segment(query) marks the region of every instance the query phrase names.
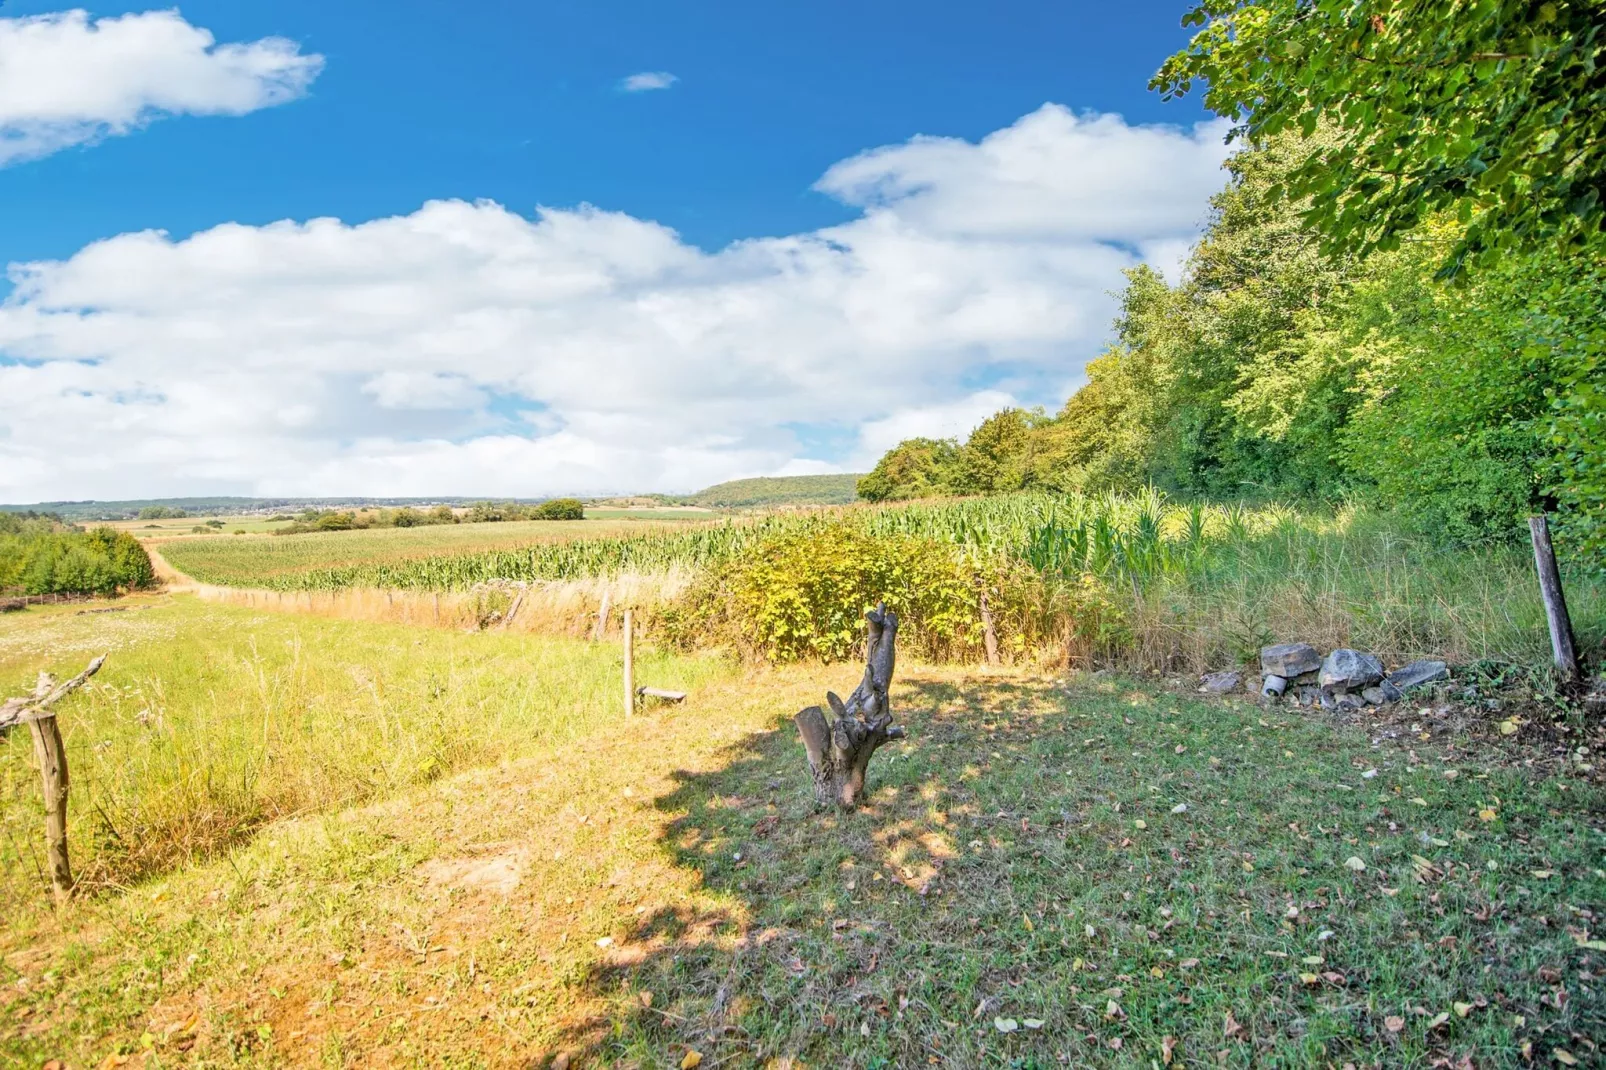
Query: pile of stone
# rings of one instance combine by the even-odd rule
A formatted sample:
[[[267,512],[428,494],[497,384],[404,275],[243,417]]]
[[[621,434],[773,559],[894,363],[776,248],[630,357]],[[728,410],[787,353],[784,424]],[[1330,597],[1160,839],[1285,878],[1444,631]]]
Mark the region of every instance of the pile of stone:
[[[1209,673],[1202,679],[1201,691],[1224,694],[1245,685],[1269,700],[1284,699],[1298,706],[1320,706],[1326,709],[1358,709],[1368,705],[1381,706],[1401,699],[1412,688],[1449,678],[1448,667],[1444,661],[1429,659],[1413,661],[1389,673],[1374,654],[1347,648],[1336,649],[1325,656],[1307,643],[1293,643],[1264,647],[1260,655],[1262,676],[1246,679],[1238,672]]]

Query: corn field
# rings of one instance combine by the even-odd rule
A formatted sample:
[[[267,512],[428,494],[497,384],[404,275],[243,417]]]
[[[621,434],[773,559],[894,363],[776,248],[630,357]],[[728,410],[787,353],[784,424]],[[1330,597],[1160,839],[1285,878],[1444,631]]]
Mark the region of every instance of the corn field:
[[[844,523],[861,527],[868,535],[915,537],[951,543],[978,559],[1017,559],[1046,575],[1068,577],[1083,574],[1144,580],[1197,567],[1213,547],[1307,520],[1287,509],[1168,504],[1158,491],[1131,495],[1019,495],[876,507],[862,506],[772,514],[756,519],[589,537],[576,533],[565,541],[464,552],[424,553],[396,560],[347,561],[320,566],[301,553],[291,567],[279,545],[295,539],[240,538],[226,542],[179,544],[166,551],[172,565],[204,582],[287,591],[330,591],[356,587],[422,591],[462,591],[492,580],[554,581],[704,568],[740,558],[751,547],[773,536],[805,532],[819,526]],[[330,555],[346,556],[339,544],[344,534],[320,536]]]

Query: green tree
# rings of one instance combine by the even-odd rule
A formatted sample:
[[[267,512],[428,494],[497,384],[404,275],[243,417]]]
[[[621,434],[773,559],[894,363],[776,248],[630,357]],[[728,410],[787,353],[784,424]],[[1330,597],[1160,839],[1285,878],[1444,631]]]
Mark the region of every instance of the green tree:
[[[951,439],[914,438],[902,441],[882,457],[872,471],[858,480],[857,490],[860,497],[871,502],[905,500],[954,494],[958,483],[959,445]]]
[[[1580,246],[1600,232],[1606,199],[1606,23],[1597,0],[1203,0],[1187,14],[1183,24],[1202,26],[1187,47],[1167,60],[1150,85],[1170,98],[1205,80],[1205,105],[1236,123],[1231,134],[1255,145],[1288,131],[1309,139],[1285,186],[1289,197],[1306,202],[1306,217],[1332,251],[1365,253],[1397,247],[1402,237],[1439,213],[1447,213],[1464,228],[1441,262],[1441,275],[1456,275],[1471,254],[1489,261],[1494,253],[1554,239]]]
[[[575,497],[551,499],[542,503],[531,514],[533,519],[546,520],[582,520],[586,517],[584,503]]]

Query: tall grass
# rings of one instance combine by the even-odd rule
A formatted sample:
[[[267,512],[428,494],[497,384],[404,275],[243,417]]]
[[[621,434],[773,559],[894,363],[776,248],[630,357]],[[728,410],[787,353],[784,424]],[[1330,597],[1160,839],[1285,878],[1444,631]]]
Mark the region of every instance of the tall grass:
[[[104,669],[62,712],[73,782],[70,837],[75,867],[89,885],[125,882],[237,841],[263,823],[285,815],[363,802],[459,769],[527,754],[534,748],[595,733],[621,718],[618,645],[490,633],[477,634],[269,614],[181,598],[137,614],[63,617],[50,623],[56,646],[81,650],[117,648]],[[26,731],[0,739],[0,886],[14,892],[39,880],[42,815]],[[714,657],[677,655],[647,647],[637,652],[639,681],[691,691],[731,671]],[[82,654],[46,654],[28,643],[7,659],[0,645],[0,691],[16,694],[45,664],[61,674],[82,668]],[[0,636],[37,625],[43,615],[0,617]]]

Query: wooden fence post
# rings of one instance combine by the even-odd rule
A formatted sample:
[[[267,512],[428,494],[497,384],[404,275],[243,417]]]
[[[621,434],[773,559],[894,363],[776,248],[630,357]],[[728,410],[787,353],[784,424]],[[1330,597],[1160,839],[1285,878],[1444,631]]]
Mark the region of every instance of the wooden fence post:
[[[627,608],[623,612],[624,693],[626,718],[633,716],[636,698],[633,675],[633,617],[631,609]]]
[[[54,714],[44,714],[29,722],[36,757],[40,770],[44,798],[47,861],[53,888],[59,901],[70,896],[74,883],[70,863],[67,838],[67,812],[70,784],[68,767],[62,737]]]
[[[0,728],[8,728],[23,721],[28,724],[40,770],[44,798],[47,859],[52,885],[58,900],[66,900],[74,886],[67,841],[67,815],[70,781],[64,745],[57,720],[52,708],[56,702],[79,687],[100,669],[106,658],[102,655],[92,661],[84,671],[57,688],[50,674],[41,673],[33,695],[24,698],[12,699],[0,704]]]
[[[611,588],[604,587],[597,618],[594,624],[592,635],[592,642],[601,641],[605,634],[609,617]]]
[[[1555,665],[1567,686],[1577,685],[1581,676],[1574,637],[1561,583],[1558,566],[1551,542],[1547,517],[1541,515],[1528,518],[1541,594],[1546,614]]]

